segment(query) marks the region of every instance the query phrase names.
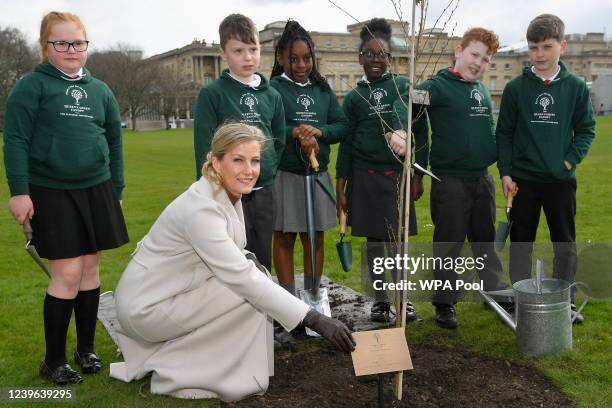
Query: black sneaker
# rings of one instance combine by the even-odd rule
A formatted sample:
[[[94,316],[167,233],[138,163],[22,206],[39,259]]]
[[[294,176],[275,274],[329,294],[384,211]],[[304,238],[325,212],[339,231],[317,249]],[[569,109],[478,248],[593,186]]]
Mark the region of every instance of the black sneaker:
[[[393,321],[393,315],[391,311],[390,304],[389,302],[382,301],[378,301],[373,304],[371,309],[371,313],[370,315],[371,321],[376,322],[380,322],[387,323]]]
[[[581,314],[583,313],[578,313],[576,305],[572,303],[571,306],[571,317],[573,320],[573,324],[582,324],[585,320],[583,315]]]
[[[42,377],[60,386],[76,384],[82,382],[82,378],[79,373],[72,369],[70,365],[66,363],[58,366],[53,369],[49,368],[45,361],[43,360],[40,366],[39,372]]]
[[[458,325],[455,308],[453,305],[441,304],[435,306],[436,310],[435,321],[438,326],[442,328],[449,329],[456,329]]]

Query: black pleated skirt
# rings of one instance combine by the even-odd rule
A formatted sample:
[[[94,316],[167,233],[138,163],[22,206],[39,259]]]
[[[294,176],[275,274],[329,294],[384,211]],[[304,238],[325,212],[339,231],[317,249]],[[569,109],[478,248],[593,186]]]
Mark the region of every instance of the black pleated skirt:
[[[379,239],[389,241],[395,241],[398,236],[398,230],[400,175],[399,171],[383,173],[359,169],[353,169],[352,177],[348,182],[347,192],[348,208],[348,221],[351,226],[351,235]],[[409,235],[417,235],[417,224],[414,203],[411,199],[410,209]]]
[[[95,186],[83,189],[67,190],[47,188],[42,186],[30,185],[30,194],[34,208],[34,215],[31,221],[33,232],[32,242],[41,257],[53,260],[77,257],[121,246],[129,241],[128,235],[119,200],[112,182],[109,180]]]

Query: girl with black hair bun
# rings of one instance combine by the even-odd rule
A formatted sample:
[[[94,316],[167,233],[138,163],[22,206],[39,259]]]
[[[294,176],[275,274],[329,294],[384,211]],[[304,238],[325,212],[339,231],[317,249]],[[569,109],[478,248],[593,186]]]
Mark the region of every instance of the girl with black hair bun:
[[[360,33],[359,62],[363,67],[364,75],[355,88],[344,97],[343,110],[350,124],[349,136],[341,143],[336,167],[337,181],[337,213],[347,212],[353,236],[366,237],[368,245],[367,254],[371,280],[381,279],[379,275],[375,275],[370,271],[374,258],[385,256],[385,243],[399,239],[402,233],[398,229],[399,212],[398,208],[403,159],[395,156],[387,143],[385,135],[393,130],[393,120],[397,114],[393,108],[394,101],[408,89],[409,79],[389,72],[391,57],[391,27],[385,19],[375,18],[365,24]],[[393,319],[387,295],[384,291],[375,291],[375,302],[371,310],[372,321],[389,322]],[[423,190],[421,177],[414,176],[411,186],[412,197],[418,200]],[[417,233],[414,203],[410,199],[410,236]],[[412,304],[408,301],[406,320],[416,320],[416,313]]]
[[[336,225],[332,180],[327,170],[329,162],[330,145],[342,141],[349,127],[335,95],[326,80],[317,70],[314,44],[309,34],[297,21],[288,21],[275,49],[275,60],[270,83],[281,95],[285,111],[286,129],[286,147],[280,162],[274,185],[275,210],[273,252],[274,266],[280,285],[295,296],[293,252],[297,234],[299,234],[304,252],[304,277],[312,276],[310,248],[308,244],[304,180],[309,163],[308,158],[313,150],[319,163],[319,170],[315,175],[316,179],[314,197],[316,240],[315,259],[316,267],[315,276],[321,278],[324,256],[324,232]],[[305,278],[306,284],[312,280]]]

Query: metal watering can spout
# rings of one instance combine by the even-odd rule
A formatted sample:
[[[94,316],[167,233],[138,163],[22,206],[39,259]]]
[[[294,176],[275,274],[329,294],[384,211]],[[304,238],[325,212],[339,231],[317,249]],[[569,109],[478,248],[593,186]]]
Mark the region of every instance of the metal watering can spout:
[[[481,290],[478,290],[478,292],[483,298],[488,305],[492,308],[506,325],[516,332],[517,326],[515,319],[505,310],[488,294]],[[505,296],[513,296],[513,289],[509,289],[505,290],[496,291],[493,293]]]

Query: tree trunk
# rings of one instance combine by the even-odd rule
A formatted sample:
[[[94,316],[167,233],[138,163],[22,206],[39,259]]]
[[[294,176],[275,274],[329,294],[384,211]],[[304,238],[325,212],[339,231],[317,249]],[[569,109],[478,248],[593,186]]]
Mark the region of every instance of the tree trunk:
[[[136,123],[137,119],[136,117],[136,113],[134,109],[131,109],[131,114],[132,130],[135,131],[136,129]]]

